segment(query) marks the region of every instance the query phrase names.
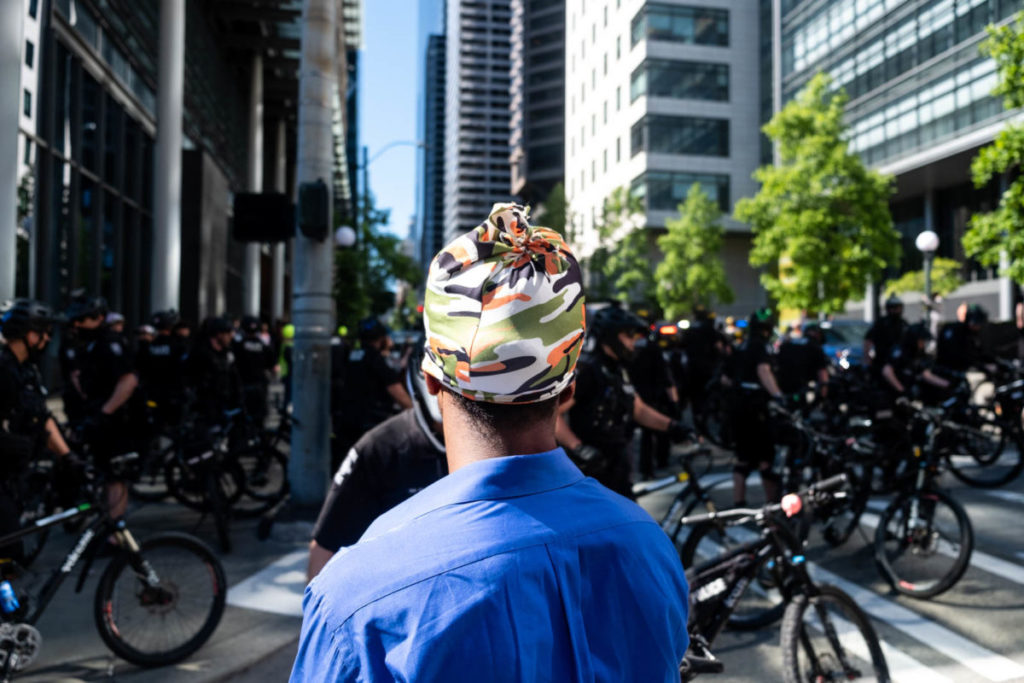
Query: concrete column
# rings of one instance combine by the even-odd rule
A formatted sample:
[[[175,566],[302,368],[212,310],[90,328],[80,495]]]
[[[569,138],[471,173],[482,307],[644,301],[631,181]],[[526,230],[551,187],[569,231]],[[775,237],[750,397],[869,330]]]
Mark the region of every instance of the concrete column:
[[[285,255],[286,247],[285,243],[277,243],[273,247],[272,317],[276,320],[281,319],[284,314],[284,285]],[[276,129],[274,191],[280,193],[287,193],[286,183],[287,169],[286,125],[284,120],[278,120]]]
[[[864,321],[870,324],[875,322],[875,309],[877,304],[878,292],[878,285],[873,282],[869,282],[866,287],[864,306]]]
[[[0,99],[0,301],[14,298],[16,279],[17,215],[17,194],[19,158],[18,151],[19,120],[22,97],[20,79],[23,39],[23,17],[25,10],[23,3],[8,0],[0,10],[0,85],[6,96]]]
[[[180,309],[181,235],[181,180],[185,15],[185,0],[162,0],[160,4],[160,24],[157,107],[158,117],[156,148],[154,158],[154,215],[152,265],[151,310]]]
[[[1014,303],[1014,282],[1005,274],[1010,265],[1008,252],[1003,249],[1000,253],[998,292],[998,320],[1003,321],[1010,321],[1015,320]],[[1000,197],[1004,195],[1009,186],[1009,179],[1005,173],[1000,178]]]
[[[249,192],[263,192],[263,73],[262,56],[258,53],[253,56],[251,76],[249,119],[249,144],[248,148],[249,168]],[[243,279],[244,287],[244,314],[258,316],[260,312],[260,300],[261,272],[260,261],[261,245],[257,243],[246,243]]]

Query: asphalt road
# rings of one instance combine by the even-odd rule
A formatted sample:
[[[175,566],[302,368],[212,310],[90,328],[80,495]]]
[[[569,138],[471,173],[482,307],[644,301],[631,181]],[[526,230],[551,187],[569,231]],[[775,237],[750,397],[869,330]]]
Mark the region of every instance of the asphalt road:
[[[975,548],[968,571],[952,589],[927,601],[896,595],[876,571],[872,542],[877,513],[887,505],[888,497],[874,498],[861,527],[841,548],[833,549],[814,534],[806,553],[818,580],[833,583],[848,591],[871,617],[883,644],[894,681],[933,682],[1024,681],[1024,534],[1021,529],[1024,512],[1024,480],[1018,480],[1001,489],[985,490],[966,487],[947,474],[942,480],[943,487],[966,507],[975,535]],[[726,674],[705,677],[716,682],[782,680],[778,624],[772,627],[752,632],[724,631],[711,649],[725,664]],[[648,495],[640,503],[660,520],[679,487]],[[706,477],[711,481],[729,476],[724,459]],[[750,504],[756,504],[760,489],[755,476],[751,482]],[[722,484],[722,497],[727,499],[731,484]]]

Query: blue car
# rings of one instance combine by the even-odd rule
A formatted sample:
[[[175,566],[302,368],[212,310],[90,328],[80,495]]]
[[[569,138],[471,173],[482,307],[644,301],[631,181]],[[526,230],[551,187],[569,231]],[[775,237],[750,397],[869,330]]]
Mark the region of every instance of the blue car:
[[[830,361],[835,364],[845,367],[862,364],[864,360],[863,355],[863,341],[870,327],[867,322],[856,320],[836,320],[821,322],[821,327],[824,337],[823,347]]]

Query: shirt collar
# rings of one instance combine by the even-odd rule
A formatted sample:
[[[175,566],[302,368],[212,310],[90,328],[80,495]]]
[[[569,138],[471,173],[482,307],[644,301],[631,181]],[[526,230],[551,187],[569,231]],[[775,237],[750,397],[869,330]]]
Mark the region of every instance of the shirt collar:
[[[491,458],[471,463],[444,477],[378,518],[365,533],[362,540],[377,536],[397,526],[442,507],[475,501],[504,499],[530,495],[569,486],[583,480],[584,476],[568,457],[561,447],[542,453]]]

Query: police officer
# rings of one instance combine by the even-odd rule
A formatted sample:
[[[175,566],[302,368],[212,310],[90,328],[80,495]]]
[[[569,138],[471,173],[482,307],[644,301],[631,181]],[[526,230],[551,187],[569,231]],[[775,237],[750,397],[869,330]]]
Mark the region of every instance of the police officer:
[[[260,335],[261,329],[259,320],[253,316],[244,316],[241,323],[241,338],[236,340],[233,345],[233,351],[239,375],[242,383],[246,413],[261,424],[266,419],[269,385],[269,374],[275,365],[275,360],[272,348],[262,340]]]
[[[314,529],[311,543],[307,579],[311,580],[340,548],[355,543],[375,518],[447,474],[447,465],[438,399],[427,392],[421,367],[422,355],[421,349],[408,363],[405,382],[407,392],[413,400],[413,407],[389,418],[360,437],[338,467]]]
[[[722,339],[720,333],[715,329],[714,318],[703,306],[699,305],[693,309],[693,320],[685,336],[685,348],[687,360],[688,382],[687,387],[694,423],[701,431],[705,423],[705,409],[708,384],[714,375],[721,356]]]
[[[360,348],[350,353],[346,383],[351,389],[344,392],[345,396],[340,408],[346,413],[344,430],[351,444],[360,435],[395,413],[394,404],[404,409],[412,408],[412,402],[402,382],[402,374],[389,366],[386,357],[391,347],[391,342],[388,329],[375,317],[363,319],[359,324]]]
[[[876,380],[880,379],[883,368],[887,362],[893,349],[899,345],[909,325],[903,318],[903,302],[893,294],[885,302],[885,316],[873,324],[866,334],[863,344],[863,353],[864,361],[873,376]]]
[[[987,312],[979,304],[971,304],[966,309],[963,321],[952,322],[944,326],[940,332],[936,347],[936,369],[941,373],[965,373],[971,368],[989,364],[991,358],[982,347],[979,333],[988,320]],[[989,366],[988,370],[995,370]]]
[[[583,353],[578,364],[574,397],[560,407],[556,431],[557,439],[583,471],[617,493],[632,498],[630,451],[634,422],[650,429],[667,433],[674,442],[690,437],[690,431],[679,422],[649,406],[636,393],[627,370],[628,364],[633,360],[637,341],[647,333],[647,325],[640,317],[614,306],[608,306],[599,310],[588,323],[588,333],[593,341],[593,348]]]
[[[777,379],[779,387],[783,393],[794,398],[795,402],[801,406],[805,403],[807,390],[811,383],[815,383],[818,390],[823,396],[827,389],[829,361],[822,346],[823,338],[821,327],[816,323],[806,323],[801,328],[799,336],[792,335],[779,345],[777,356]]]
[[[737,425],[735,432],[735,463],[733,469],[733,488],[734,502],[737,507],[746,507],[746,479],[755,468],[759,471],[766,500],[773,502],[779,500],[781,491],[780,477],[772,470],[775,455],[774,436],[768,409],[769,400],[782,401],[783,397],[772,369],[771,361],[770,340],[773,329],[773,314],[769,308],[760,308],[748,317],[746,337],[733,356],[733,383],[736,389],[732,424]]]
[[[36,363],[51,338],[56,317],[47,305],[28,299],[17,299],[0,317],[0,330],[7,343],[0,351],[0,468],[0,536],[19,530],[21,510],[16,483],[31,458],[44,448],[60,457],[59,463],[78,465],[78,459],[70,450],[46,404],[47,393]],[[19,561],[23,559],[23,545],[19,542],[0,548],[0,556]]]
[[[951,383],[931,370],[925,351],[926,345],[931,339],[931,333],[923,323],[909,326],[900,344],[890,351],[888,360],[882,368],[881,375],[891,398],[908,395],[917,383],[944,389],[948,389]]]
[[[195,394],[194,408],[200,424],[206,428],[222,425],[225,420],[224,411],[241,407],[243,398],[242,384],[231,348],[234,332],[231,321],[222,316],[207,319],[203,324],[197,339],[185,362],[186,380]]]
[[[77,290],[72,293],[71,303],[67,311],[67,317],[70,322],[70,328],[66,328],[62,336],[61,347],[59,351],[59,364],[63,386],[62,397],[65,415],[72,426],[77,426],[88,416],[87,399],[82,385],[81,372],[81,359],[88,342],[102,325],[107,312],[106,301],[101,297],[93,297],[83,290]]]
[[[637,341],[634,358],[628,369],[638,395],[651,407],[676,419],[681,415],[678,390],[669,363],[666,350],[668,343],[657,326],[649,334]],[[648,479],[653,478],[655,463],[659,467],[665,467],[668,463],[670,444],[667,436],[664,432],[643,428],[641,432],[639,467],[641,477]]]
[[[161,423],[168,425],[176,425],[180,422],[185,402],[185,395],[183,375],[185,359],[187,355],[187,344],[183,338],[172,332],[180,319],[178,314],[174,309],[154,313],[151,318],[152,326],[157,330],[157,335],[138,355],[138,368],[146,397],[156,403],[156,413]]]
[[[79,332],[85,345],[81,355],[81,384],[86,400],[88,418],[84,433],[97,469],[110,475],[110,458],[132,452],[136,435],[130,420],[129,403],[139,383],[134,356],[120,335],[103,325],[92,328],[81,328]],[[107,484],[107,494],[111,515],[115,518],[123,514],[127,504],[127,489],[123,482],[110,478]]]

